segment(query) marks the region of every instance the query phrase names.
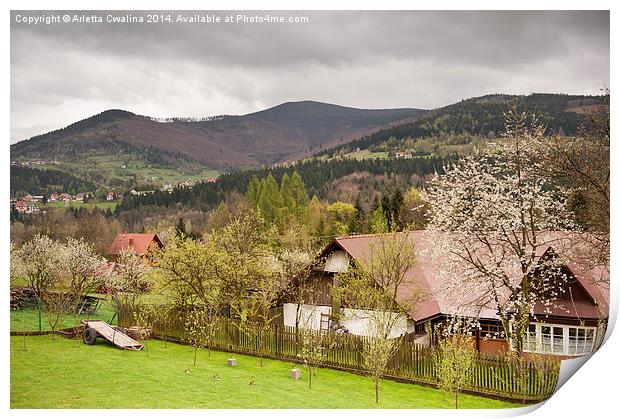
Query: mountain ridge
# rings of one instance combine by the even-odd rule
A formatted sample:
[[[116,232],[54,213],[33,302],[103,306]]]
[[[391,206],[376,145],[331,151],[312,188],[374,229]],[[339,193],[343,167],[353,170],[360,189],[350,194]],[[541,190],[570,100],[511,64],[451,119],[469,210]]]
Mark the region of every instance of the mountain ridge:
[[[414,108],[362,109],[314,101],[291,101],[244,115],[227,115],[210,118],[169,118],[161,120],[119,109],[110,109],[52,132],[35,136],[10,146],[11,160],[18,163],[33,161],[37,164],[53,162],[48,168],[64,170],[95,182],[110,185],[152,184],[162,186],[184,179],[199,180],[207,174],[210,178],[216,170],[221,173],[286,164],[319,155],[340,155],[371,148],[380,153],[396,149],[383,146],[388,139],[426,138],[428,142],[441,140],[449,143],[452,136],[466,134],[484,138],[499,135],[503,126],[503,112],[508,104],[517,101],[526,109],[539,112],[551,131],[572,135],[589,110],[601,104],[602,96],[547,94],[514,95],[490,94],[464,100],[428,111]]]
[[[412,108],[384,109],[359,109],[313,101],[284,102],[273,107],[244,115],[230,116],[198,121],[174,120],[170,122],[158,122],[152,118],[124,110],[110,109],[57,130],[35,136],[11,145],[11,158],[41,158],[43,154],[60,154],[60,158],[70,158],[59,147],[72,149],[85,147],[84,143],[95,144],[112,140],[138,146],[149,146],[162,151],[180,153],[189,161],[195,161],[220,169],[228,169],[232,167],[258,167],[282,162],[292,155],[310,153],[317,148],[337,145],[374,131],[387,124],[422,115],[426,111]]]

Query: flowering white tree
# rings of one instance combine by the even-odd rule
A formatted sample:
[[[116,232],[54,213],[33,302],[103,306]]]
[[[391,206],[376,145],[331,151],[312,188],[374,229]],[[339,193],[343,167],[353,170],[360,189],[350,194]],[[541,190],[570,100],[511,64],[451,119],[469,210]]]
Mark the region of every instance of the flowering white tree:
[[[81,297],[86,293],[95,291],[97,287],[102,281],[100,273],[102,266],[105,262],[105,259],[96,254],[92,245],[86,242],[82,239],[68,238],[66,243],[59,246],[60,265],[62,266],[62,272],[65,277],[71,299],[71,303],[74,315],[79,314],[79,305]]]
[[[37,300],[39,331],[42,327],[42,307],[43,297],[53,288],[57,286],[61,278],[60,271],[59,244],[47,236],[43,235],[37,235],[18,249],[12,248],[11,257],[11,275],[25,278],[28,282],[28,286],[35,294]]]
[[[503,139],[480,154],[463,159],[444,169],[446,174],[435,176],[424,194],[424,199],[430,203],[429,231],[437,236],[430,240],[434,256],[444,260],[440,268],[440,283],[461,305],[469,308],[468,314],[478,315],[483,310],[490,310],[499,316],[506,334],[519,354],[523,351],[523,340],[534,305],[537,301],[549,306],[565,287],[567,277],[562,272],[562,260],[550,250],[565,247],[568,235],[556,232],[574,229],[573,216],[567,205],[569,192],[549,180],[540,177],[540,167],[545,163],[538,152],[544,139],[544,129],[533,116],[513,110],[506,113],[506,131]],[[467,296],[459,301],[457,296]]]
[[[13,248],[11,256],[11,270],[13,275],[23,277],[27,280],[29,289],[32,289],[37,297],[41,298],[44,293],[58,282],[60,278],[60,269],[59,246],[57,242],[45,235],[35,235],[31,240],[27,242],[21,247],[17,249]]]

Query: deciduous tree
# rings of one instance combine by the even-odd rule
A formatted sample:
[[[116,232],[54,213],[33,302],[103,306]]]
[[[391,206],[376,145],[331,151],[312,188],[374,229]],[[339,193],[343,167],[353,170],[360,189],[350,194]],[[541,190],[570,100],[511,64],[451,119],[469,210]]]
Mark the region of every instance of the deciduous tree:
[[[473,345],[473,338],[465,332],[469,329],[461,324],[457,318],[456,323],[460,326],[456,328],[452,327],[448,330],[435,330],[438,337],[438,347],[435,354],[435,367],[439,388],[454,397],[455,406],[458,410],[458,397],[461,392],[471,380],[471,376],[476,360],[476,352]]]
[[[379,383],[387,368],[388,363],[398,348],[403,331],[399,329],[406,320],[407,313],[414,309],[423,295],[417,286],[409,281],[408,272],[418,264],[415,245],[407,232],[378,235],[375,242],[369,244],[369,255],[366,259],[353,262],[345,273],[337,273],[332,291],[338,305],[354,309],[353,316],[361,316],[369,321],[366,333],[368,337],[363,349],[363,366],[373,381],[375,388],[375,400],[379,403]]]
[[[90,292],[94,292],[101,283],[102,279],[101,272],[105,259],[96,254],[92,245],[81,239],[68,238],[66,243],[60,245],[59,248],[60,265],[72,300],[72,310],[74,315],[79,314],[81,297]]]
[[[19,249],[13,249],[11,256],[11,265],[12,274],[17,275],[26,279],[28,283],[28,287],[34,292],[37,299],[38,314],[39,320],[39,331],[42,327],[42,308],[43,298],[45,294],[57,285],[61,278],[60,271],[60,251],[58,243],[47,236],[37,234],[29,241],[25,243]]]

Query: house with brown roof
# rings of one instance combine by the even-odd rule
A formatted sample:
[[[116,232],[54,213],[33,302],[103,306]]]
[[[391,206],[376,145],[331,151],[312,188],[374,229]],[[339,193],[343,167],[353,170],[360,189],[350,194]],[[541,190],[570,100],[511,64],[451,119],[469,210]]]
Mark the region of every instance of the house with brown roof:
[[[15,203],[15,207],[18,212],[24,214],[35,214],[39,212],[39,207],[33,202],[27,202],[23,200],[20,200]]]
[[[28,207],[29,206],[27,202],[23,200],[20,200],[16,202],[15,205],[16,210],[20,213],[24,213],[27,211]]]
[[[155,234],[146,234],[122,233],[116,236],[109,249],[108,254],[112,260],[117,260],[121,253],[128,250],[144,258],[148,258],[150,252],[164,247],[164,245],[160,238]]]
[[[432,241],[437,239],[432,233],[421,230],[404,233],[414,246],[417,254],[417,264],[405,273],[406,282],[398,289],[397,302],[406,301],[413,292],[421,292],[425,296],[409,311],[394,314],[400,316],[400,321],[393,331],[392,335],[414,334],[415,342],[426,345],[431,344],[430,331],[453,316],[475,318],[480,325],[474,332],[475,345],[480,353],[495,354],[509,350],[509,345],[502,333],[502,327],[496,307],[479,305],[480,290],[462,290],[456,294],[447,290],[440,278],[441,265],[444,261],[427,251]],[[587,354],[597,347],[605,332],[605,322],[608,317],[609,289],[599,280],[606,275],[608,285],[608,270],[588,267],[585,262],[570,258],[571,262],[561,266],[568,278],[562,292],[555,296],[552,305],[542,301],[534,305],[524,351],[543,353],[561,357],[572,357]],[[283,325],[294,327],[299,316],[309,318],[312,328],[320,330],[344,330],[355,335],[365,335],[371,326],[372,316],[364,315],[364,311],[351,307],[336,307],[330,291],[337,273],[347,271],[352,260],[367,261],[372,247],[378,244],[379,235],[359,235],[335,238],[319,255],[320,265],[312,270],[308,277],[297,280],[312,281],[316,304],[299,306],[293,299],[282,300],[281,312]],[[543,248],[540,257],[549,257],[560,249]]]

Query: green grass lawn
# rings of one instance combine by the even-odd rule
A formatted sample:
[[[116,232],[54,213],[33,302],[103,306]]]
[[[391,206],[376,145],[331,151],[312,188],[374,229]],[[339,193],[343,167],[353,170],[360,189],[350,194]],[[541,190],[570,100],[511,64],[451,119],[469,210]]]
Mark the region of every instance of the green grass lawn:
[[[81,208],[83,207],[89,209],[98,208],[104,210],[111,209],[109,210],[114,211],[118,203],[117,201],[89,201],[85,203],[81,201],[77,201],[71,200],[73,201],[49,202],[46,204],[39,205],[41,209],[50,209],[59,208],[63,209],[68,207]]]
[[[23,309],[19,310],[11,310],[10,315],[10,325],[11,331],[38,331],[38,310],[34,309]],[[105,300],[100,305],[96,312],[90,315],[79,315],[77,318],[69,314],[64,317],[56,328],[56,330],[75,326],[79,324],[80,320],[87,319],[98,319],[108,322],[114,316],[115,310],[110,300]],[[42,313],[41,322],[42,320],[42,330],[51,330],[44,313]],[[116,317],[113,323],[116,324]]]
[[[231,355],[214,351],[209,359],[206,350],[199,350],[197,366],[193,367],[193,351],[191,347],[169,343],[165,349],[163,341],[148,341],[148,351],[125,351],[117,349],[101,339],[91,347],[78,341],[48,336],[26,337],[26,351],[21,337],[11,337],[10,408],[377,408],[452,408],[452,401],[436,389],[386,380],[381,383],[380,403],[375,405],[373,384],[368,377],[321,368],[313,381],[313,389],[308,389],[307,373],[303,371],[299,382],[290,378],[290,363],[265,359],[265,367],[259,368],[259,358],[237,355],[238,367],[227,367],[226,361]],[[461,395],[459,404],[464,408],[509,408],[517,405],[470,395]]]

